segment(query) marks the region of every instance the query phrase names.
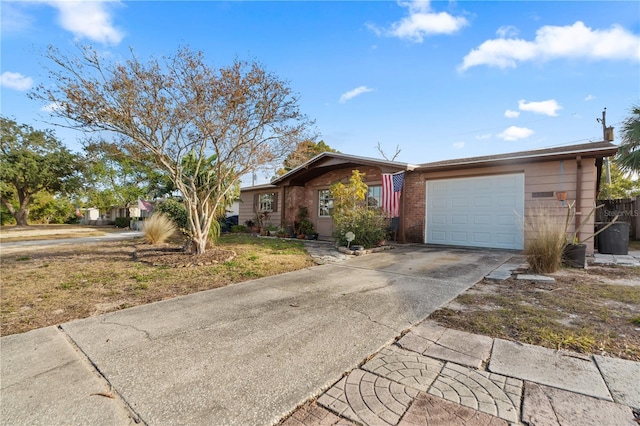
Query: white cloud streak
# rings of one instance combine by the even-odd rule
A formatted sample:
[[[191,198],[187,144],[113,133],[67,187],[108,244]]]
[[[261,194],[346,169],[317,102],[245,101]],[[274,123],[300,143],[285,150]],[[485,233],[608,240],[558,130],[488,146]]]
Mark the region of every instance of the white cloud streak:
[[[1,74],[0,79],[0,85],[5,87],[20,91],[25,91],[30,89],[33,85],[33,79],[29,77],[16,72],[5,71]]]
[[[528,102],[524,100],[520,100],[518,103],[519,109],[522,111],[526,111],[544,115],[553,116],[557,116],[557,111],[563,108],[557,103],[555,99],[550,99],[550,100],[535,102]]]
[[[371,24],[367,26],[377,34],[409,40],[421,44],[426,36],[441,34],[451,34],[456,32],[468,24],[467,18],[453,16],[445,12],[431,12],[430,1],[413,1],[405,2],[399,1],[398,4],[402,7],[406,7],[409,11],[409,15],[396,22],[392,23],[390,27],[386,29],[381,29]]]
[[[501,68],[516,68],[519,63],[534,61],[544,62],[556,59],[584,59],[592,61],[607,60],[625,60],[640,61],[640,36],[632,33],[618,25],[614,25],[608,29],[601,30],[588,27],[581,21],[577,21],[571,26],[544,26],[537,30],[535,40],[529,41],[519,38],[508,38],[502,37],[485,41],[478,47],[469,52],[463,59],[463,63],[458,67],[458,71],[464,71],[475,66],[485,65]],[[509,35],[509,31],[499,30],[499,34]]]
[[[344,93],[340,96],[339,102],[344,103],[364,93],[370,92],[374,90],[365,86],[359,86],[359,87]]]
[[[107,45],[118,45],[124,36],[123,32],[115,27],[112,22],[111,10],[114,5],[120,5],[121,1],[68,1],[60,0],[46,2],[59,11],[59,24],[66,30],[71,32],[79,39],[84,38]]]
[[[506,110],[504,114],[505,117],[510,118],[515,118],[519,117],[520,113],[519,111],[507,110]]]
[[[464,148],[465,144],[465,142],[456,142],[452,144],[453,148],[459,150]]]
[[[515,141],[521,139],[526,138],[532,135],[535,132],[531,129],[514,126],[510,126],[510,127],[506,129],[501,133],[496,136],[506,141]]]

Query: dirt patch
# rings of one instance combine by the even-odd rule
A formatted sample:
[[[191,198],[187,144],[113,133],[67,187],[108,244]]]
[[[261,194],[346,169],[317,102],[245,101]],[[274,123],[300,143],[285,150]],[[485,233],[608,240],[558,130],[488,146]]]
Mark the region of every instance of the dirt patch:
[[[445,307],[433,313],[431,317],[443,325],[465,331],[558,349],[567,349],[579,352],[600,354],[640,361],[640,268],[618,267],[590,267],[586,269],[564,269],[551,275],[556,279],[554,283],[511,279],[500,281],[482,280]],[[509,263],[519,263],[519,259],[514,259]]]

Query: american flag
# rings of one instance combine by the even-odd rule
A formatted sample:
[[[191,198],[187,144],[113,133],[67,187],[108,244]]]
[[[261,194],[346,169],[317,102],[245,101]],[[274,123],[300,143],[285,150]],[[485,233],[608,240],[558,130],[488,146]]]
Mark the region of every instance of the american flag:
[[[389,217],[399,217],[400,198],[404,180],[404,172],[394,174],[382,174],[382,207],[385,213],[387,213]]]

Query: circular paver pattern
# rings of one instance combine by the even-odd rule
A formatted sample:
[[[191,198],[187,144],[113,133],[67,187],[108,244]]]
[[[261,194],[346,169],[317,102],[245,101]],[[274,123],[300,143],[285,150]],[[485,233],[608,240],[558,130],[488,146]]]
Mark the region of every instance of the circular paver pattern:
[[[434,381],[444,366],[444,362],[430,358],[392,346],[383,349],[383,350],[377,355],[363,366],[363,369],[407,386],[426,392]]]
[[[430,388],[429,393],[445,399],[501,418],[511,422],[517,422],[520,410],[523,381],[492,373],[472,369],[452,363],[447,363],[438,377]]]
[[[337,383],[318,399],[318,404],[327,408],[351,420],[368,425],[396,425],[413,400],[418,395],[418,391],[363,370],[355,369]]]

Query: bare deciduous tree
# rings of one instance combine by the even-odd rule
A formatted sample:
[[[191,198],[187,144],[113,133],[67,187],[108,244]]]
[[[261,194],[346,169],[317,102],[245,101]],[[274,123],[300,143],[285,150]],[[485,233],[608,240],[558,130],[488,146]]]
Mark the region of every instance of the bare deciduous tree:
[[[131,52],[131,58],[123,62],[106,63],[92,47],[82,47],[80,54],[68,55],[51,46],[46,57],[54,63],[49,70],[52,86],[41,85],[32,93],[32,97],[51,103],[53,114],[64,119],[69,127],[113,135],[115,144],[127,155],[137,161],[150,161],[167,172],[178,190],[182,193],[188,213],[188,223],[195,253],[204,253],[211,224],[234,201],[242,175],[276,164],[286,157],[300,141],[308,137],[305,133],[311,123],[299,110],[298,99],[285,82],[269,72],[259,63],[236,60],[230,67],[210,68],[201,52],[183,48],[172,56],[142,62]]]
[[[398,157],[401,152],[400,146],[398,144],[396,147],[394,155],[390,158],[389,158],[383,150],[380,142],[378,142],[377,147],[378,152],[379,152],[383,159],[393,162]]]

